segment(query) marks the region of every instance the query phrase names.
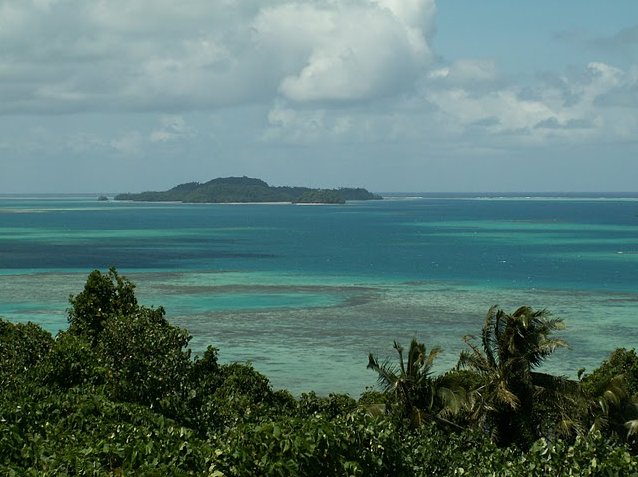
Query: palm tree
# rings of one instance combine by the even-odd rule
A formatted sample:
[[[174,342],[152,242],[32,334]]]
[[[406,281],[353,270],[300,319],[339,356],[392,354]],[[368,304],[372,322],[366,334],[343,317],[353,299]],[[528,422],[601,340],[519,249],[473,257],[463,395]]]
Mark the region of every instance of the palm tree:
[[[488,311],[481,334],[481,348],[472,342],[474,337],[468,336],[464,338],[471,350],[461,352],[458,368],[465,368],[477,374],[479,384],[471,394],[473,403],[471,417],[483,429],[490,433],[493,440],[500,445],[518,444],[526,447],[543,433],[543,421],[547,422],[547,417],[559,423],[559,427],[566,431],[575,422],[567,415],[566,408],[571,395],[576,393],[577,384],[564,378],[534,371],[558,348],[567,346],[566,341],[550,336],[555,331],[564,329],[562,319],[551,319],[548,310],[535,310],[525,305],[510,315],[495,306]]]
[[[409,419],[412,424],[417,426],[422,424],[429,419],[435,419],[453,424],[445,418],[449,415],[458,411],[464,401],[464,391],[444,376],[433,378],[432,373],[432,367],[435,359],[442,352],[442,348],[437,346],[431,349],[428,353],[424,344],[413,338],[407,353],[407,363],[404,359],[404,348],[395,341],[394,348],[400,357],[398,365],[387,360],[381,364],[373,354],[369,354],[369,362],[367,367],[378,373],[378,381],[384,392],[392,397],[399,407],[401,416]]]

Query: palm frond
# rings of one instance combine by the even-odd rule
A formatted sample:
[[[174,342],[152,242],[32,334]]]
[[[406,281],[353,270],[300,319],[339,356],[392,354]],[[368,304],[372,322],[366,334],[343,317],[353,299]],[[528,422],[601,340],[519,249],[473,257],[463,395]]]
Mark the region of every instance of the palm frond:
[[[405,370],[403,356],[403,347],[396,341],[394,341],[393,346],[399,355],[399,363],[401,370],[402,374],[405,374]]]
[[[537,372],[531,372],[530,375],[532,383],[535,388],[540,388],[545,395],[553,396],[557,395],[566,396],[576,396],[580,389],[578,382],[563,376],[557,376],[545,373]]]
[[[394,341],[394,348],[397,352],[399,360],[396,364],[388,360],[381,363],[373,354],[369,354],[368,368],[378,373],[378,381],[384,392],[394,395],[395,403],[401,411],[403,417],[408,418],[413,424],[418,425],[439,410],[445,403],[439,398],[437,381],[432,377],[432,369],[435,360],[443,350],[437,346],[428,351],[423,343],[422,344],[415,338],[411,340],[409,348],[405,350],[398,342]]]
[[[625,423],[625,427],[629,430],[627,436],[630,437],[636,434],[638,434],[638,419],[632,419],[634,420],[630,420]]]
[[[425,359],[423,363],[422,370],[426,371],[429,373],[434,363],[434,361],[443,351],[442,347],[436,346],[435,347],[431,349],[428,355]]]
[[[453,387],[439,386],[436,392],[437,398],[441,401],[442,405],[438,415],[445,416],[457,415],[461,410],[470,408],[471,403],[468,397],[468,392],[463,388],[459,386]]]
[[[557,434],[564,437],[575,435],[583,435],[583,430],[581,424],[570,416],[565,415],[561,415],[560,419],[557,422],[554,429]]]
[[[597,415],[594,419],[592,424],[589,430],[590,433],[593,433],[598,432],[608,427],[608,419],[601,415]]]
[[[496,359],[494,354],[494,350],[497,349],[497,338],[495,335],[498,330],[497,320],[500,319],[499,310],[497,305],[494,305],[488,310],[482,330],[481,336],[483,348],[486,358],[491,367],[496,367]]]
[[[494,367],[485,354],[473,343],[470,341],[475,338],[469,335],[464,337],[465,343],[471,348],[472,352],[470,353],[464,350],[460,354],[457,366],[458,369],[464,368],[472,370],[482,374],[487,373],[494,368]]]
[[[380,364],[378,360],[373,354],[369,354],[369,360],[367,368],[372,370],[378,373],[378,382],[384,392],[396,392],[400,380],[398,371],[395,365],[391,363],[387,360]]]
[[[500,381],[496,387],[495,397],[496,401],[501,403],[510,408],[516,410],[520,406],[520,401],[518,397],[508,389],[507,385],[504,381]]]

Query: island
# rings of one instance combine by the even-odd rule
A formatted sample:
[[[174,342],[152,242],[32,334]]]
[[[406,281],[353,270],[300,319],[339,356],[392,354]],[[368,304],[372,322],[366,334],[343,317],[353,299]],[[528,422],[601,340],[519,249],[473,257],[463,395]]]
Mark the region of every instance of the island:
[[[342,204],[347,201],[360,200],[381,200],[381,196],[372,193],[363,188],[314,189],[309,187],[287,186],[272,186],[260,179],[244,177],[235,177],[216,178],[204,183],[191,182],[178,185],[166,191],[149,191],[138,193],[126,193],[115,195],[114,200],[159,202],[208,203],[265,203],[263,202],[306,204]]]

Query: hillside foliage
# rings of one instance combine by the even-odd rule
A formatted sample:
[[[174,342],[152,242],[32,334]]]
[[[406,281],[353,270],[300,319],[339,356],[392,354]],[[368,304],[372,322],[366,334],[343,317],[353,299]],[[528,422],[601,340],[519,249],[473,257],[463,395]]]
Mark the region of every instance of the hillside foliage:
[[[458,366],[439,376],[432,372],[432,365],[441,350],[413,340],[407,350],[395,342],[396,358],[383,360],[371,354],[368,365],[379,378],[380,390],[370,390],[357,399],[341,394],[293,396],[285,390],[273,390],[269,380],[247,363],[219,364],[216,349],[211,346],[200,356],[190,356],[188,331],[169,324],[163,309],[138,304],[134,284],[114,270],[93,272],[88,276],[84,289],[70,299],[69,328],[53,336],[36,325],[0,321],[0,475],[15,476],[273,476],[502,476],[541,475],[638,476],[636,394],[638,390],[638,357],[633,350],[618,349],[597,369],[574,380],[539,372],[537,366],[565,343],[555,336],[563,324],[547,312],[522,307],[510,314],[497,308],[490,308],[478,341],[467,337],[468,350],[461,355]]]
[[[150,191],[139,193],[126,193],[115,196],[115,200],[124,200],[158,202],[213,203],[286,202],[291,203],[326,203],[337,204],[352,200],[378,200],[382,198],[362,188],[316,189],[306,187],[272,186],[259,179],[244,177],[227,177],[213,179],[205,183],[193,182],[178,185],[167,191]]]

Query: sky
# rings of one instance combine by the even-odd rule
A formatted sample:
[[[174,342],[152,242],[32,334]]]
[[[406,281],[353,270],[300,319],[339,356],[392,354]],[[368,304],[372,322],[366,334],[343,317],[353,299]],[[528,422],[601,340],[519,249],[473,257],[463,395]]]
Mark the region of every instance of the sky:
[[[175,0],[0,0],[0,193],[71,192],[109,193],[167,189],[179,183],[231,176],[259,177],[273,185],[301,185],[315,187],[360,186],[376,192],[501,192],[638,191],[638,0],[539,0],[532,2],[497,0]]]

